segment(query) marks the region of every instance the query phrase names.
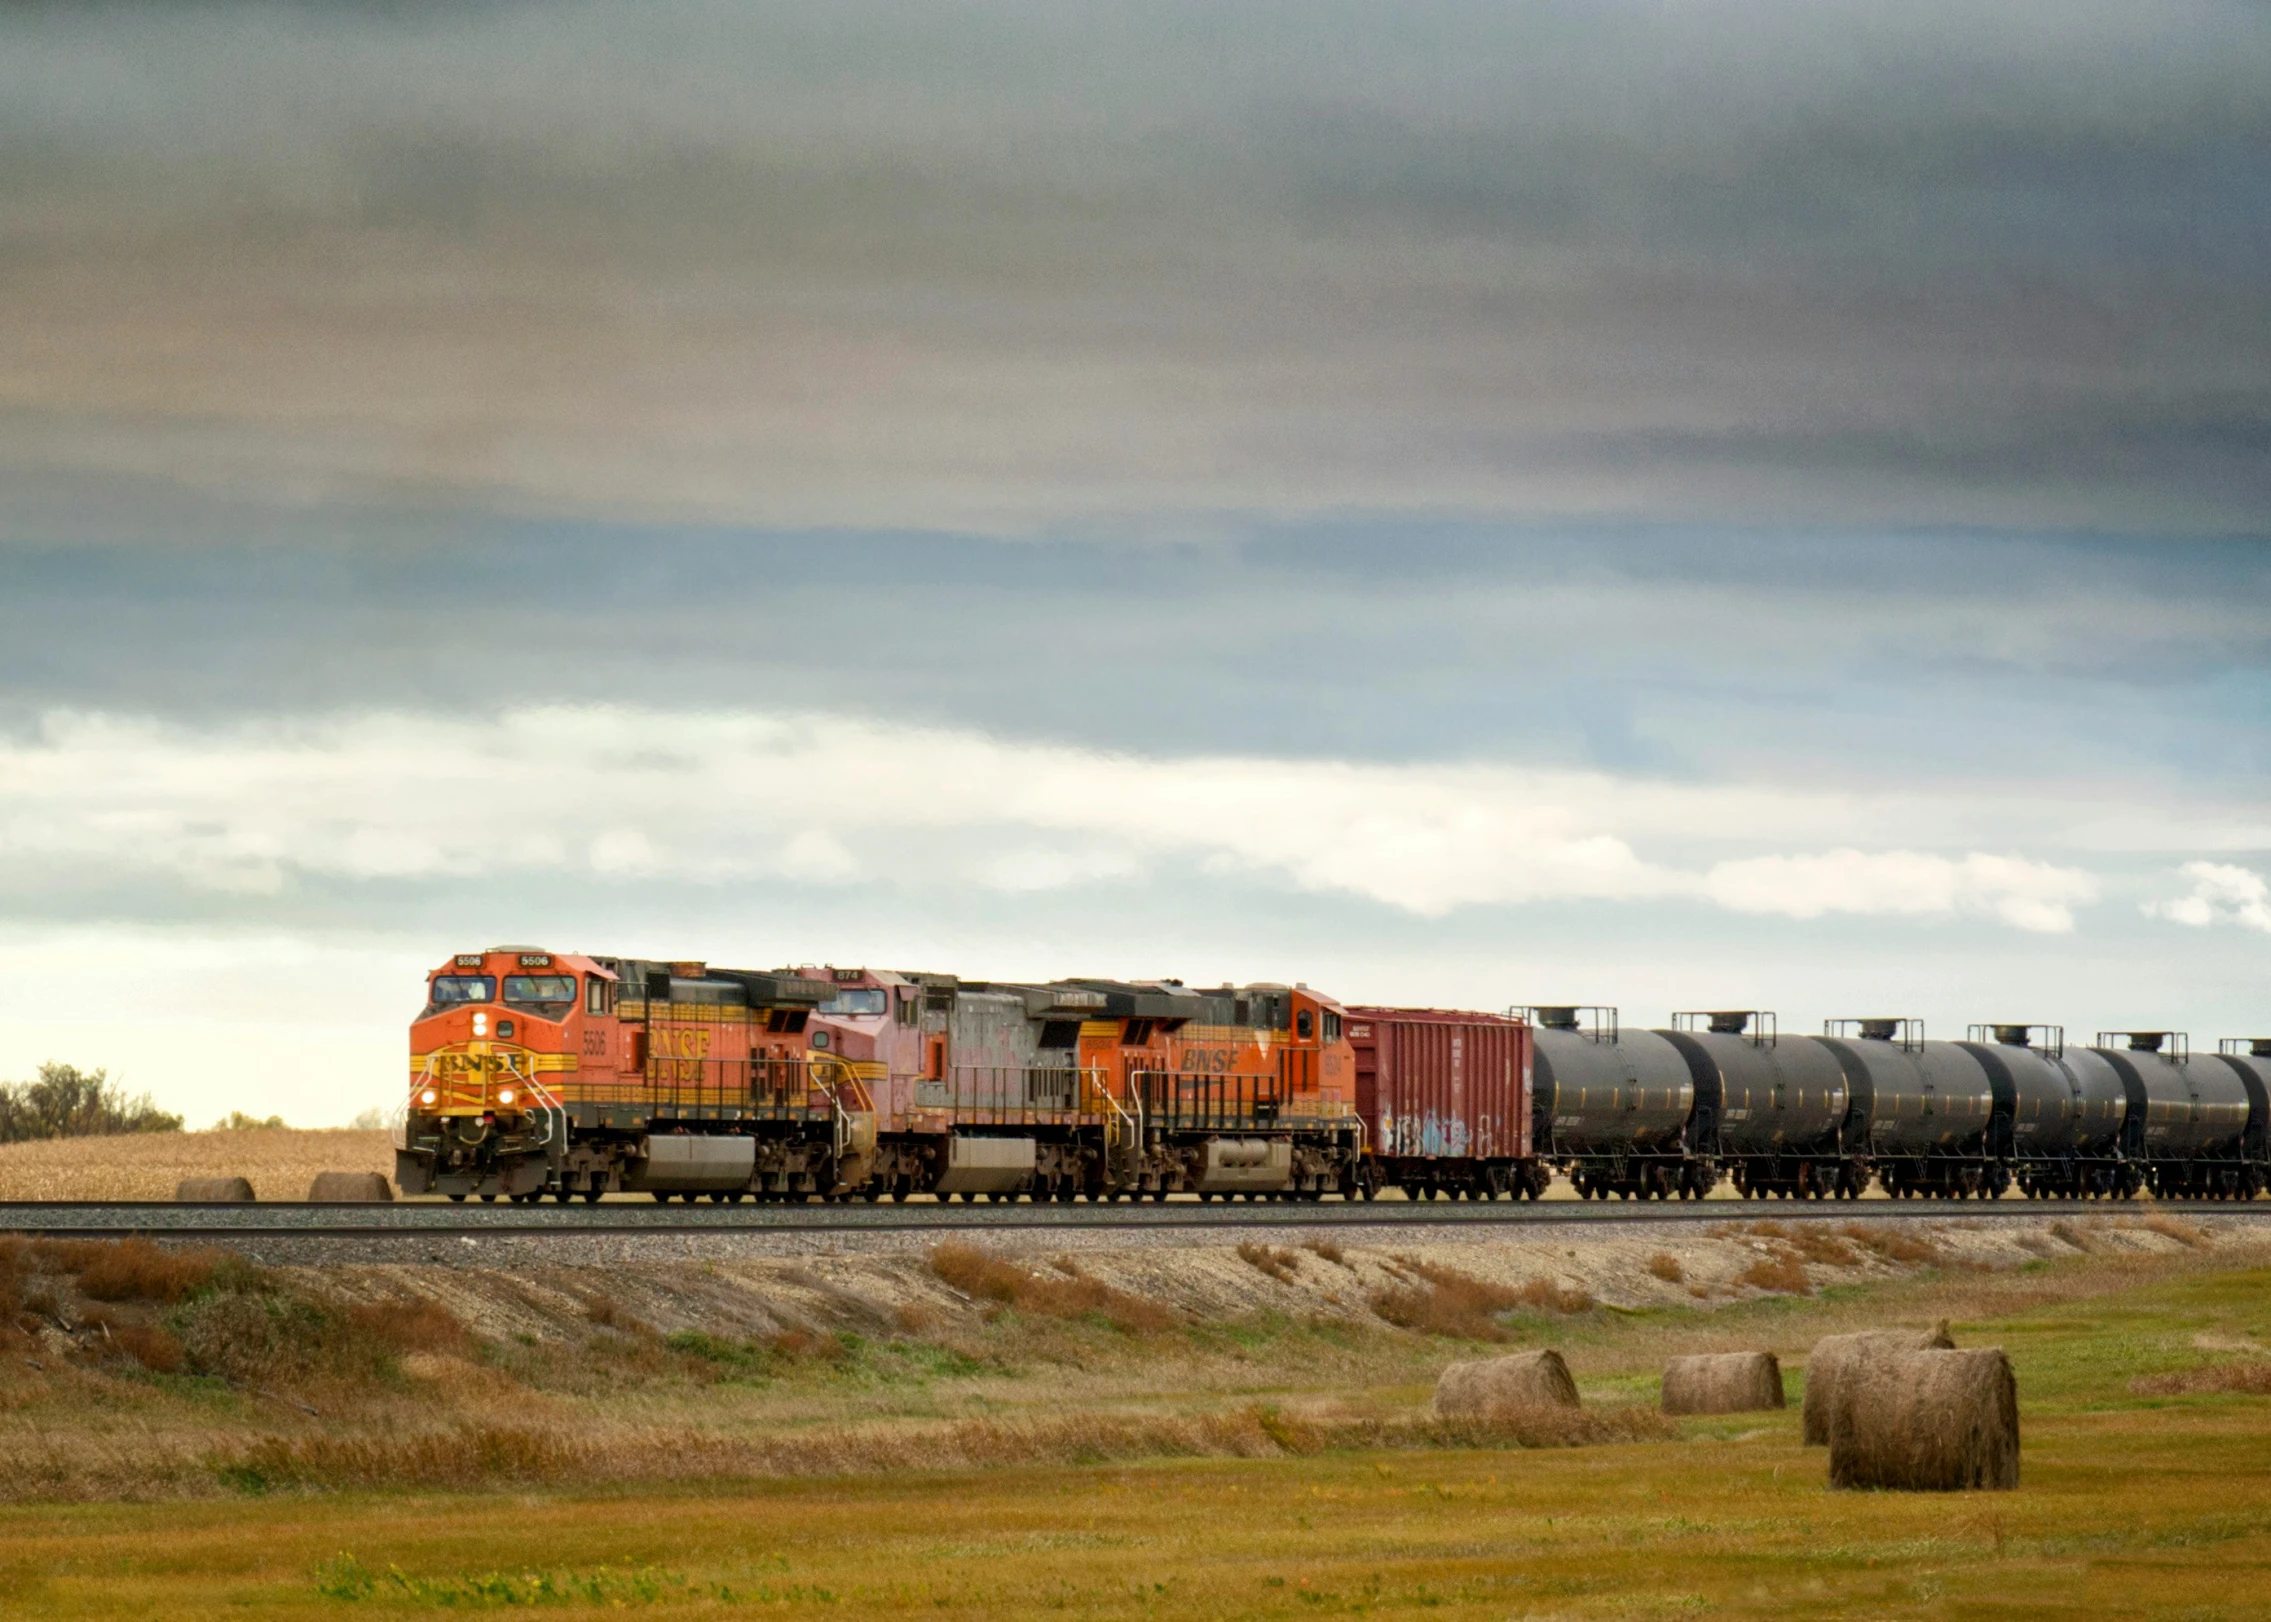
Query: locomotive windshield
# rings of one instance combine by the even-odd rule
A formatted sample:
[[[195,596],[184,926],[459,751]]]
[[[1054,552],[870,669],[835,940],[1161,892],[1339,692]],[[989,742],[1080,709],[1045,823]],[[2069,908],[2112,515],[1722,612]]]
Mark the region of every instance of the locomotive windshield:
[[[888,993],[883,987],[842,989],[816,1010],[822,1016],[868,1016],[884,1014],[887,1010]]]
[[[509,975],[504,978],[504,1001],[511,1006],[528,1008],[552,1018],[573,1007],[575,997],[575,980],[569,975]]]
[[[492,977],[484,975],[439,975],[432,980],[430,990],[430,1006],[443,1007],[494,1001],[495,985]]]

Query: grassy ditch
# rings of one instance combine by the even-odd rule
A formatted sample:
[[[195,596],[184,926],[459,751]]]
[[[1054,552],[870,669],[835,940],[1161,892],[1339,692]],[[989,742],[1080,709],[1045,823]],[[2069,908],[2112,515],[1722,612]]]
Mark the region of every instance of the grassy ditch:
[[[2254,1278],[2212,1243],[2175,1235],[2154,1255],[2070,1246],[1999,1272],[1923,1257],[1912,1271],[1861,1280],[1825,1246],[1859,1243],[1749,1223],[1726,1241],[1754,1260],[1797,1259],[1831,1280],[1733,1301],[1616,1309],[1557,1277],[1503,1283],[1422,1255],[1243,1245],[1217,1264],[1274,1303],[1305,1279],[1343,1307],[1330,1315],[1265,1305],[1215,1312],[1135,1287],[1110,1256],[1017,1257],[949,1243],[890,1266],[736,1274],[707,1264],[672,1264],[629,1279],[620,1268],[265,1270],[226,1254],[169,1251],[142,1241],[0,1243],[0,1493],[19,1501],[276,1496],[444,1488],[533,1490],[1136,1463],[1144,1460],[1394,1458],[1477,1449],[1611,1448],[1696,1434],[1655,1413],[1657,1372],[1677,1352],[1758,1348],[1781,1354],[1797,1399],[1805,1350],[1819,1334],[1888,1321],[1954,1320],[1968,1345],[1984,1323],[2026,1324],[2063,1302],[2115,1303],[2136,1286]],[[1450,1423],[1431,1417],[1427,1394],[1447,1361],[1548,1344],[1565,1351],[1588,1401],[1583,1412]],[[2222,1329],[2224,1354],[2142,1339],[2114,1387],[2122,1404],[2251,1398],[2267,1386],[2250,1327]],[[2060,1366],[2046,1344],[2035,1349],[2030,1401]]]
[[[1530,1450],[1479,1434],[1393,1451],[1256,1427],[1241,1434],[1235,1454],[1067,1465],[1032,1456],[994,1460],[995,1468],[926,1469],[921,1455],[869,1473],[802,1480],[707,1480],[691,1460],[687,1481],[604,1490],[360,1491],[205,1503],[0,1506],[0,1607],[52,1617],[345,1617],[541,1607],[548,1614],[872,1616],[1136,1618],[1365,1616],[1450,1618],[2136,1616],[2175,1619],[2271,1615],[2263,1577],[2271,1556],[2271,1395],[2212,1371],[2271,1363],[2271,1273],[2202,1267],[2153,1281],[2107,1277],[2088,1261],[2026,1279],[2038,1300],[1955,1324],[1960,1341],[2005,1345],[2019,1371],[2026,1447],[2017,1491],[1953,1496],[1828,1492],[1822,1451],[1799,1448],[1795,1410],[1684,1421],[1653,1438]],[[1855,1304],[1815,1299],[1748,1326],[1839,1318]],[[1913,1299],[1979,1287],[1979,1280],[1918,1280]],[[1666,1325],[1623,1324],[1645,1345]]]

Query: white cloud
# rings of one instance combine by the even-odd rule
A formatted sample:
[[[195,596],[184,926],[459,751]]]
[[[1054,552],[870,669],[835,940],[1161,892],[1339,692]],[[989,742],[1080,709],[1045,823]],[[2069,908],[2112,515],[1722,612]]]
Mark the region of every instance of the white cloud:
[[[2271,884],[2250,869],[2228,864],[2198,861],[2185,864],[2180,872],[2194,882],[2188,895],[2144,904],[2144,913],[2194,927],[2205,927],[2224,920],[2248,928],[2271,933]]]
[[[304,874],[363,881],[550,874],[843,884],[864,878],[1019,893],[1133,878],[1158,861],[1184,861],[1438,916],[1462,907],[1553,899],[1698,900],[1750,914],[1990,915],[2021,929],[2064,932],[2098,888],[2089,873],[2017,856],[1857,848],[1855,834],[1959,824],[1944,806],[1752,786],[1702,786],[1497,766],[1381,765],[1254,758],[1161,759],[1001,741],[977,733],[809,715],[533,708],[480,719],[388,714],[192,729],[129,717],[58,712],[31,741],[0,745],[0,861],[36,862],[47,875],[154,869],[196,889],[276,892]],[[1642,851],[1648,844],[1715,848],[1703,862]]]
[[[1922,914],[1986,911],[2016,927],[2039,932],[2068,932],[2074,928],[2073,906],[2096,899],[2098,884],[2088,873],[2021,858],[1973,853],[1959,860],[1906,850],[1872,853],[1843,848],[1816,855],[1770,856],[1719,862],[1704,877],[1705,894],[1734,910],[1811,918],[1825,913]]]

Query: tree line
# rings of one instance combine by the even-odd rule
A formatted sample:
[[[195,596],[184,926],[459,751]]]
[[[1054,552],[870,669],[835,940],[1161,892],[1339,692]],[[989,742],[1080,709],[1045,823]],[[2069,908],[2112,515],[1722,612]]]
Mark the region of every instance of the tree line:
[[[0,1143],[71,1137],[178,1131],[183,1128],[183,1117],[159,1110],[147,1093],[130,1096],[109,1081],[105,1070],[83,1072],[68,1064],[42,1063],[36,1080],[0,1084]]]

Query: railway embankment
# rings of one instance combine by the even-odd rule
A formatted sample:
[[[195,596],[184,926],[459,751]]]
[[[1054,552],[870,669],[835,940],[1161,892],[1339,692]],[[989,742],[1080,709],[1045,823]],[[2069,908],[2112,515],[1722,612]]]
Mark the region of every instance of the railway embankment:
[[[657,1238],[448,1239],[443,1259],[290,1261],[144,1240],[9,1239],[0,1260],[0,1477],[17,1497],[133,1497],[375,1485],[672,1480],[1187,1455],[1656,1441],[1677,1433],[1655,1413],[1655,1379],[1670,1355],[1771,1349],[1797,1374],[1819,1335],[1898,1321],[1989,1323],[2207,1274],[2243,1275],[2271,1264],[2271,1221],[2144,1213],[2086,1217],[1625,1223],[1521,1232],[1413,1228],[1376,1241],[1321,1230],[1133,1244],[1105,1232],[954,1234],[885,1250],[809,1244],[799,1255],[505,1254],[509,1245],[655,1245]],[[1587,1398],[1578,1418],[1455,1427],[1429,1417],[1426,1398],[1444,1364],[1487,1347],[1561,1349]],[[2199,1356],[2175,1341],[2137,1374],[2179,1373]]]

